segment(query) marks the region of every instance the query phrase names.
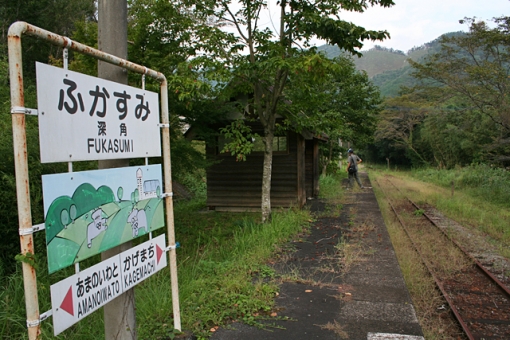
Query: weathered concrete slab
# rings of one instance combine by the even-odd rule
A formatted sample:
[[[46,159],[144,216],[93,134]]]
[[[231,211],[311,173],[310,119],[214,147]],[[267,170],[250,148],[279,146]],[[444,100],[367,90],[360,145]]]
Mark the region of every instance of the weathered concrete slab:
[[[275,301],[279,317],[288,317],[292,321],[276,320],[264,322],[268,329],[260,329],[236,323],[229,329],[220,328],[210,339],[215,340],[273,340],[303,340],[316,339],[327,340],[340,339],[359,340],[403,339],[416,340],[423,339],[423,334],[403,278],[385,225],[374,194],[370,188],[350,193],[349,203],[345,205],[339,217],[318,218],[306,240],[293,244],[297,250],[275,265],[275,271],[284,277],[294,275],[298,280],[287,279],[280,287],[280,293]],[[356,262],[345,272],[338,257],[338,242],[343,241],[359,244],[361,250]],[[360,176],[365,186],[371,187],[367,176],[361,172]],[[325,209],[325,203],[316,200],[312,203],[319,209]]]

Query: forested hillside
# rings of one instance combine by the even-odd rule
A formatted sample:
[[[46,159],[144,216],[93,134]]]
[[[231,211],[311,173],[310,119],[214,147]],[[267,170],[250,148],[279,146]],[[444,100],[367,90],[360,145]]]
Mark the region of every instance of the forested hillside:
[[[493,19],[497,26],[493,28],[484,22],[466,19],[465,23],[469,26],[469,32],[447,34],[419,49],[414,49],[408,52],[408,64],[400,69],[380,73],[371,79],[381,89],[381,93],[387,96],[385,100],[385,109],[380,117],[374,145],[370,148],[373,159],[381,162],[388,159],[395,164],[417,167],[426,166],[435,166],[441,168],[450,168],[482,163],[489,164],[493,167],[507,167],[510,163],[510,123],[508,94],[510,69],[508,35],[510,20],[506,17]]]
[[[369,77],[380,90],[382,97],[393,97],[398,95],[402,86],[410,87],[416,84],[415,79],[411,76],[412,68],[408,59],[419,62],[426,56],[436,52],[440,49],[440,41],[441,37],[438,38],[421,46],[415,47],[406,52],[389,48],[378,46],[366,51],[362,51],[362,57],[352,56],[356,69],[365,71]],[[335,46],[322,45],[317,50],[324,52],[329,58],[333,58],[341,54],[340,50]],[[444,33],[445,37],[455,36],[463,34],[462,32]]]

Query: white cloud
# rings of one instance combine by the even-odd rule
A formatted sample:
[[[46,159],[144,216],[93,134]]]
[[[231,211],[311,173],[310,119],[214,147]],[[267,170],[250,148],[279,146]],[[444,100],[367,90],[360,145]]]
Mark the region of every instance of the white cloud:
[[[405,52],[416,46],[420,46],[437,38],[444,33],[459,31],[467,31],[467,25],[458,23],[460,19],[467,17],[474,17],[478,19],[487,21],[493,18],[506,15],[510,16],[510,0],[394,0],[395,5],[389,8],[384,8],[377,6],[369,8],[363,13],[343,12],[340,19],[346,20],[370,30],[387,30],[392,38],[381,41],[374,42],[364,41],[363,51],[369,49],[376,45],[401,50]],[[278,31],[280,9],[275,1],[268,0],[268,9],[261,13],[259,25],[269,27],[274,31]],[[317,46],[324,45],[325,41],[311,41]],[[230,27],[229,32],[234,30]]]
[[[435,39],[444,33],[456,31],[466,31],[468,26],[459,24],[459,20],[465,17],[475,17],[482,20],[488,20],[492,18],[510,14],[510,0],[395,0],[395,6],[389,8],[373,7],[362,13],[344,13],[341,18],[347,20],[371,30],[387,30],[392,38],[381,42],[365,42],[364,50],[372,48],[375,44],[400,50],[406,51],[415,46],[419,46]]]

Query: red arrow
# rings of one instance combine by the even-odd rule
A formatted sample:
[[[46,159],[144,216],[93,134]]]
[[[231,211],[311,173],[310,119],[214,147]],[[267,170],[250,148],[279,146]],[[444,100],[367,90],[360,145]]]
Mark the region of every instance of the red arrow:
[[[159,246],[159,245],[156,244],[157,259],[157,263],[158,265],[161,257],[164,252],[163,251]]]
[[[72,286],[71,286],[68,291],[60,306],[61,310],[62,309],[71,315],[74,316],[73,299],[72,290]]]

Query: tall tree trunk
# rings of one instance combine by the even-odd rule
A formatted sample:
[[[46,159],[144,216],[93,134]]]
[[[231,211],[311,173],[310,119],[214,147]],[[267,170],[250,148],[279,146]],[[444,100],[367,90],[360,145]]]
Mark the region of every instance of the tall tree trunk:
[[[262,214],[262,223],[271,222],[271,202],[270,198],[271,188],[272,164],[273,142],[274,137],[274,133],[273,129],[269,128],[265,128],[265,135],[263,139],[265,147],[264,156],[263,168],[262,189],[262,202],[261,206]],[[274,123],[271,125],[274,126]]]
[[[263,141],[265,145],[263,169],[261,211],[262,209],[262,223],[271,222],[271,201],[270,197],[271,191],[272,162],[273,152],[273,143],[275,128],[277,110],[277,106],[281,97],[287,79],[288,71],[283,69],[278,69],[276,72],[273,85],[271,90],[260,82],[256,83],[254,89],[254,102],[260,121],[264,128],[264,136]],[[290,47],[291,39],[285,33],[285,8],[287,4],[286,0],[280,2],[281,13],[280,26],[280,43],[284,50],[288,51],[286,48]],[[255,61],[253,49],[249,52],[253,63]],[[284,60],[287,56],[285,51],[281,56]],[[289,29],[288,32],[293,31]]]

